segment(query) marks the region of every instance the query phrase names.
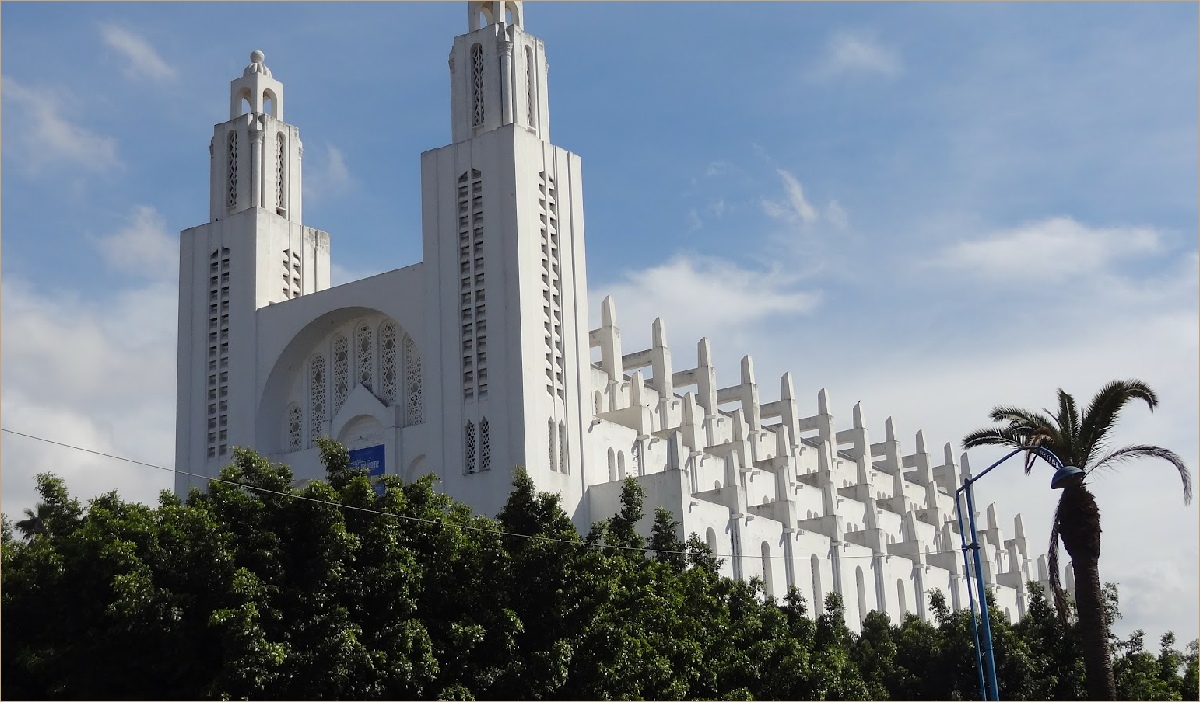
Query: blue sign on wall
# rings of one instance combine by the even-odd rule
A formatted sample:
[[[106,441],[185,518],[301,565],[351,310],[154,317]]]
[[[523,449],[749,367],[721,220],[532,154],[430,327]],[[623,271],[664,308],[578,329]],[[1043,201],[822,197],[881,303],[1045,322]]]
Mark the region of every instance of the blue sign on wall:
[[[350,469],[366,469],[369,476],[373,479],[384,475],[385,469],[385,448],[383,444],[349,451]],[[382,486],[376,485],[377,492],[382,492]]]

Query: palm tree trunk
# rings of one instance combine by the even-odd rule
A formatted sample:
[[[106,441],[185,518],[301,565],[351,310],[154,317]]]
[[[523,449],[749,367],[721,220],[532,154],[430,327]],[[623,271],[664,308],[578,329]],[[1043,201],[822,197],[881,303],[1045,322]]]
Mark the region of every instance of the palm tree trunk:
[[[1086,558],[1072,561],[1075,576],[1078,623],[1081,636],[1081,646],[1085,664],[1088,698],[1094,700],[1116,700],[1116,689],[1114,675],[1108,644],[1108,632],[1106,623],[1102,590],[1097,559]]]

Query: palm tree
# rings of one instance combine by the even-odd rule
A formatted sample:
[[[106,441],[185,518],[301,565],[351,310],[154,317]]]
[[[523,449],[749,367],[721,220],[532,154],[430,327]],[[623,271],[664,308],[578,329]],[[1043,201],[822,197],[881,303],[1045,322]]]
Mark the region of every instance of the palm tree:
[[[1191,477],[1183,461],[1174,451],[1157,446],[1137,444],[1109,450],[1108,441],[1123,407],[1132,400],[1143,400],[1152,412],[1159,402],[1156,394],[1142,381],[1131,379],[1108,382],[1093,398],[1081,417],[1073,396],[1059,388],[1057,414],[1003,406],[994,408],[989,417],[1000,426],[973,431],[962,440],[965,448],[987,445],[998,445],[1016,448],[1040,446],[1050,450],[1066,465],[1080,468],[1083,472],[1062,484],[1063,491],[1055,511],[1048,556],[1052,591],[1061,617],[1066,618],[1066,599],[1059,582],[1058,549],[1060,539],[1070,556],[1075,578],[1077,616],[1084,652],[1089,698],[1113,700],[1116,693],[1098,564],[1100,553],[1100,513],[1094,497],[1086,485],[1086,478],[1099,469],[1112,468],[1133,458],[1159,458],[1176,467],[1182,481],[1185,503],[1190,503],[1192,494]],[[1030,472],[1036,454],[1031,451],[1026,453],[1025,472]]]
[[[25,519],[19,521],[14,524],[15,529],[19,532],[27,539],[33,538],[34,536],[47,534],[48,530],[45,520],[48,515],[49,509],[47,505],[39,502],[36,506],[36,511],[28,508],[24,509]]]

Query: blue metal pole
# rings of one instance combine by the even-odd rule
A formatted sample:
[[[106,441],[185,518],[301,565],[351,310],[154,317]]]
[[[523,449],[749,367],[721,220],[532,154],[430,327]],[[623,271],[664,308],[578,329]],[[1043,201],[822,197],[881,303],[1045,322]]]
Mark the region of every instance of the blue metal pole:
[[[985,585],[982,574],[980,550],[978,544],[972,491],[970,481],[966,486],[966,495],[971,534],[977,585],[980,604],[980,620],[982,632],[984,666],[991,693],[991,700],[999,700],[997,680],[993,652],[991,630],[986,595]]]
[[[968,559],[968,551],[975,546],[974,540],[969,546],[966,541],[966,533],[962,517],[962,505],[963,499],[961,493],[970,486],[970,478],[963,487],[956,491],[956,512],[963,555],[964,573],[971,614],[971,630],[973,638],[977,667],[979,690],[983,700],[988,700],[985,682],[980,643],[976,620],[974,593],[971,575],[972,569]]]

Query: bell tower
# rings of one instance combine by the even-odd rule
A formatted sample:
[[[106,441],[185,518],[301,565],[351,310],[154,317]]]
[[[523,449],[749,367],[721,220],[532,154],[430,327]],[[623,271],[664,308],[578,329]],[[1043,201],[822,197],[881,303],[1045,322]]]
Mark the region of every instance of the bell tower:
[[[522,2],[511,0],[506,1],[468,1],[468,34],[456,38],[450,55],[452,142],[457,143],[509,124],[519,125],[541,140],[549,142],[549,132],[546,83],[547,69],[544,46],[540,40],[524,32]]]
[[[254,446],[257,335],[256,310],[329,288],[329,234],[302,225],[301,143],[298,128],[283,121],[283,84],[272,76],[261,51],[254,51],[241,76],[230,83],[229,120],[216,125],[210,145],[210,221],[180,233],[179,313],[177,355],[177,410],[176,465],[179,469],[213,477],[229,459],[233,445]],[[191,487],[207,488],[207,480],[176,473],[176,492],[183,494]]]
[[[441,438],[447,489],[494,515],[509,493],[514,466],[524,466],[541,490],[562,493],[566,504],[583,504],[586,464],[586,398],[590,397],[590,353],[588,342],[581,163],[579,157],[550,143],[546,61],[543,42],[525,32],[521,2],[468,2],[468,33],[455,38],[450,56],[452,144],[421,155],[424,258],[443,362]]]

